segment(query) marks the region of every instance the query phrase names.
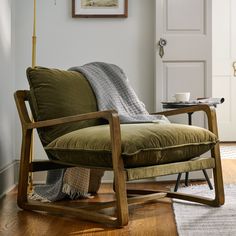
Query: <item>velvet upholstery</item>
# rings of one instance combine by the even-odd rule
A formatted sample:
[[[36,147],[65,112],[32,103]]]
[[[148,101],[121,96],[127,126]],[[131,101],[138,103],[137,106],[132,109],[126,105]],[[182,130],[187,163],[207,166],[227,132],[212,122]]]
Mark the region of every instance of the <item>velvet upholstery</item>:
[[[27,68],[27,76],[30,86],[30,91],[31,111],[32,109],[35,121],[39,121],[57,118],[97,111],[97,105],[95,96],[89,84],[82,74],[77,72],[60,70],[58,69],[52,69],[41,67]],[[61,126],[55,126],[38,130],[42,142],[45,145],[64,134],[78,129],[94,125],[98,125],[101,121],[93,120],[76,123],[60,125]]]
[[[199,127],[176,124],[166,124],[142,123],[140,124],[122,124],[121,127],[122,153],[122,157],[126,168],[144,166],[164,164],[189,160],[192,158],[199,156],[213,147],[217,142],[217,138],[214,134],[207,130]],[[89,166],[97,166],[112,167],[111,148],[110,134],[108,125],[100,125],[77,130],[64,135],[56,139],[44,148],[56,159],[74,164],[81,164]]]
[[[217,141],[216,136],[209,131],[198,127],[174,124],[139,123],[141,124],[121,124],[122,152],[125,168],[165,164],[174,162],[185,161],[198,156],[212,148]],[[52,69],[41,67],[27,68],[27,76],[30,86],[30,101],[35,120],[40,121],[97,111],[97,105],[95,96],[88,82],[81,73],[56,69]],[[45,149],[52,159],[64,161],[77,165],[112,167],[111,148],[109,126],[100,120],[85,121],[48,127],[38,129],[40,137]]]

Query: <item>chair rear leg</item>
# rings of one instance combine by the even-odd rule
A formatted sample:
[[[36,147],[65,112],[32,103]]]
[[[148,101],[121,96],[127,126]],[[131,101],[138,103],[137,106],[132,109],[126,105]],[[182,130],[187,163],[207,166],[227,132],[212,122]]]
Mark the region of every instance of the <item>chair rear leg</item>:
[[[215,189],[215,198],[213,199],[203,197],[199,196],[189,195],[190,194],[171,192],[166,191],[162,191],[160,192],[165,192],[167,193],[167,197],[190,201],[208,205],[215,207],[217,207],[223,205],[225,200],[224,195],[224,187],[223,182],[222,171],[220,155],[219,144],[216,144],[212,150],[211,149],[211,154],[214,159],[215,157],[215,168],[213,168],[213,174]]]
[[[215,158],[215,168],[213,168],[213,173],[215,189],[215,198],[211,199],[199,196],[189,195],[188,194],[171,192],[167,192],[167,197],[175,198],[190,201],[196,202],[216,207],[223,205],[225,200],[224,197],[224,187],[223,182],[222,171],[220,155],[219,144],[216,144],[212,150],[211,153],[213,158]]]

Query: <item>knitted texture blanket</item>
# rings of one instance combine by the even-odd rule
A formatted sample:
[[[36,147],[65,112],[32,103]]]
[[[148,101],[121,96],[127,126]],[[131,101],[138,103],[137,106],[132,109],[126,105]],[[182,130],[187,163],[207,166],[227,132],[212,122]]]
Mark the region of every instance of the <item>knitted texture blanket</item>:
[[[120,123],[134,123],[153,122],[151,121],[160,122],[169,122],[164,116],[150,115],[145,108],[145,106],[138,98],[134,91],[130,85],[126,76],[122,69],[115,65],[102,62],[93,62],[80,67],[81,66],[69,68],[69,70],[77,71],[81,73],[86,77],[90,84],[94,92],[97,99],[98,107],[99,111],[106,110],[114,109],[119,113]]]
[[[140,101],[131,86],[125,74],[122,69],[115,65],[102,62],[93,62],[83,66],[73,67],[69,69],[83,74],[90,84],[96,97],[99,111],[106,110],[115,110],[119,113],[120,123],[145,123],[143,122],[169,123],[168,119],[164,116],[150,115],[145,108],[144,104]],[[100,186],[100,182],[103,172],[98,173],[94,170],[93,173],[88,169],[77,167],[69,168],[65,170],[60,170],[48,171],[48,178],[46,184],[41,186],[35,186],[34,193],[31,198],[46,201],[55,201],[60,200],[66,197],[70,197],[71,199],[75,199],[88,196],[88,192],[96,192]],[[97,184],[93,184],[95,180]]]

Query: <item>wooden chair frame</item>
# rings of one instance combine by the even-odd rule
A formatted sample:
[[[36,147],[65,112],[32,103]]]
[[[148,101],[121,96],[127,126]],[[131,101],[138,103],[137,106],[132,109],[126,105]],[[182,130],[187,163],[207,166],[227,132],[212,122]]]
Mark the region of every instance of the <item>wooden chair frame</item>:
[[[17,202],[19,207],[26,210],[43,211],[62,214],[76,215],[82,219],[111,225],[117,227],[127,226],[129,217],[128,208],[128,204],[136,204],[142,202],[165,197],[175,198],[190,201],[201,203],[216,207],[224,204],[224,193],[219,145],[217,143],[211,151],[211,157],[214,158],[214,166],[213,170],[215,191],[215,198],[213,199],[180,193],[165,191],[143,190],[126,190],[127,171],[124,167],[123,160],[121,157],[121,142],[120,125],[118,113],[113,110],[105,111],[101,111],[61,118],[36,122],[32,122],[29,117],[26,105],[26,102],[29,101],[29,91],[25,90],[19,90],[14,95],[18,111],[22,127],[22,141],[20,165],[19,180]],[[77,208],[67,206],[55,203],[45,203],[28,199],[28,183],[29,173],[31,172],[70,167],[72,166],[66,163],[51,161],[34,161],[30,162],[30,152],[32,129],[46,127],[92,119],[97,119],[102,118],[109,122],[110,132],[112,147],[112,158],[114,177],[114,184],[116,201],[101,203],[86,206],[83,205]],[[186,113],[201,111],[206,113],[208,120],[208,129],[218,136],[216,114],[214,107],[210,107],[207,105],[197,105],[192,107],[183,108],[157,113],[155,114],[162,114],[166,116],[171,116]],[[101,209],[116,206],[116,217],[109,216],[98,212]],[[131,198],[127,198],[127,193],[135,196]],[[186,171],[183,167],[182,173]]]

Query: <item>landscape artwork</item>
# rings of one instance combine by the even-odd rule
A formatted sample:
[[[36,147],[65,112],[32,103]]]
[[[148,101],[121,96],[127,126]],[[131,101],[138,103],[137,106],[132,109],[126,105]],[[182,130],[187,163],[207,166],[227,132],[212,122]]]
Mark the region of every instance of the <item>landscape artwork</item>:
[[[121,18],[127,18],[128,16],[128,0],[72,0],[72,17],[85,18],[108,18],[112,17]]]
[[[118,7],[119,5],[119,1],[117,0],[81,0],[81,8],[111,8]]]

